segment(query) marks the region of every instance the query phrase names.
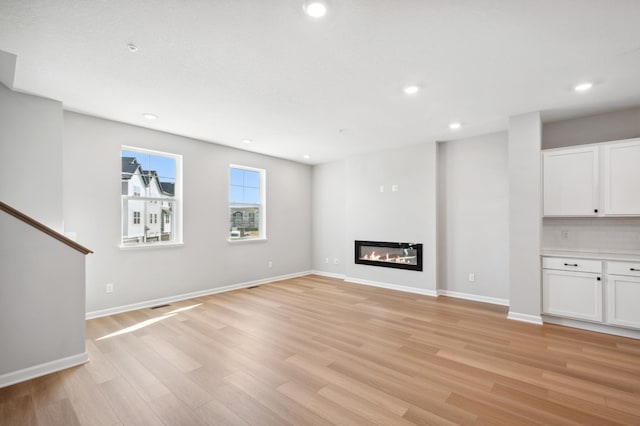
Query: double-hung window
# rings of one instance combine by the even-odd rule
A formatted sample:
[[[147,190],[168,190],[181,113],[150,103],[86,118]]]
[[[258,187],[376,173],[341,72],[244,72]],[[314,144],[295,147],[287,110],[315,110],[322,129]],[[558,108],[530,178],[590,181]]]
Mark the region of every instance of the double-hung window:
[[[121,215],[122,221],[121,246],[141,246],[155,244],[159,245],[174,243],[181,243],[181,178],[182,156],[178,155],[131,147],[123,146],[121,153]]]
[[[229,172],[229,240],[266,239],[266,211],[265,204],[266,192],[265,178],[266,170],[231,164]]]

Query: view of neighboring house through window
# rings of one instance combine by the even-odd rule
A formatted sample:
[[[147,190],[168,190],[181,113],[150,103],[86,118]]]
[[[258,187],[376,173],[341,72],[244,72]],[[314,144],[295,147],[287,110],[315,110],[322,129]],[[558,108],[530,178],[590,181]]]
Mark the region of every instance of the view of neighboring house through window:
[[[121,154],[122,165],[121,169],[122,203],[122,229],[121,242],[123,246],[141,245],[168,242],[179,242],[179,232],[177,228],[180,204],[178,189],[181,161],[182,156],[129,147],[123,147]]]
[[[229,238],[232,240],[240,240],[260,238],[266,238],[265,219],[265,170],[235,165],[230,165],[229,195],[230,217]]]

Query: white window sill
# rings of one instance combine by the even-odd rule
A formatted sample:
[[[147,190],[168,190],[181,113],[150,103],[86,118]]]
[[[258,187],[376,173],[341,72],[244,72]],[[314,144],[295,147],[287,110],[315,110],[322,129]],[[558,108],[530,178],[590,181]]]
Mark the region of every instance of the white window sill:
[[[253,238],[249,239],[227,239],[227,242],[231,244],[255,243],[262,242],[268,242],[267,238]]]
[[[149,249],[172,248],[177,248],[185,246],[183,242],[172,242],[164,243],[160,242],[158,243],[143,243],[132,245],[123,245],[121,243],[118,247],[122,250],[141,250]]]

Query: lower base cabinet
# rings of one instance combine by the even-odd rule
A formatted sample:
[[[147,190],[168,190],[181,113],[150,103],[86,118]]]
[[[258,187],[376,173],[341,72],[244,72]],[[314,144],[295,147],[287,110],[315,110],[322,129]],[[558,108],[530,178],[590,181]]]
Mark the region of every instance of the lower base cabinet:
[[[607,299],[606,308],[606,323],[615,325],[640,329],[640,277],[625,276],[617,275],[607,275],[606,290]]]
[[[590,321],[603,322],[603,315],[602,282],[599,274],[587,272],[578,272],[547,269],[543,269],[543,312],[547,314]]]

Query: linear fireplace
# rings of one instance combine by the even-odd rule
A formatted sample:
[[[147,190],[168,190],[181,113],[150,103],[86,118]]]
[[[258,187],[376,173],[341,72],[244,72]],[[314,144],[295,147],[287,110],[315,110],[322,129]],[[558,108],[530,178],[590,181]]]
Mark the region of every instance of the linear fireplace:
[[[376,266],[403,269],[419,271],[423,271],[422,262],[422,244],[412,243],[390,242],[360,241],[356,239],[355,244],[355,263]]]

